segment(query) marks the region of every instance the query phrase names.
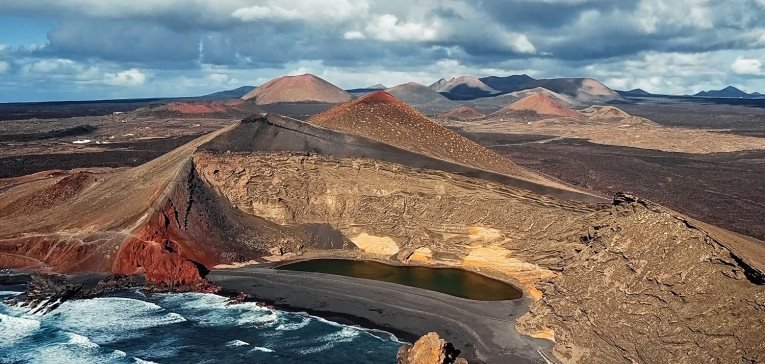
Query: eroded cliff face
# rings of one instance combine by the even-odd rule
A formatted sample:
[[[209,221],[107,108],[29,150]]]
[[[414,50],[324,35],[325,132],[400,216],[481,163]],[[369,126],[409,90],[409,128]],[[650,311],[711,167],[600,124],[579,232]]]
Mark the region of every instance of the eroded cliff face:
[[[438,171],[414,170],[395,164],[365,159],[331,159],[326,157],[284,153],[221,153],[199,152],[194,157],[197,173],[238,210],[284,226],[325,223],[340,231],[366,257],[415,263],[424,258],[431,264],[458,265],[510,276],[521,282],[528,291],[536,292],[533,281],[554,275],[548,267],[558,267],[573,256],[579,232],[586,228],[585,216],[596,209],[595,205],[563,201],[480,180],[465,178]]]
[[[752,268],[744,265],[723,245],[673,212],[630,198],[620,198],[613,206],[560,201],[498,184],[437,171],[409,169],[396,164],[357,158],[338,159],[295,153],[224,153],[200,152],[194,155],[196,170],[202,180],[239,210],[285,227],[324,222],[350,239],[359,257],[428,265],[451,265],[518,282],[533,302],[530,313],[518,320],[517,328],[528,335],[555,340],[555,355],[564,362],[690,362],[707,361],[732,362],[762,362],[765,352],[757,331],[765,324],[765,297]]]

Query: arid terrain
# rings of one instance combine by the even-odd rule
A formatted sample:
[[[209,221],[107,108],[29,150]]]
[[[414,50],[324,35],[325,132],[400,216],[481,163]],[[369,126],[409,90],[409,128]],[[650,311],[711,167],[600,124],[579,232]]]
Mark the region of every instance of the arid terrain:
[[[762,234],[762,188],[757,182],[762,169],[764,139],[722,131],[720,127],[667,126],[633,110],[639,117],[608,106],[579,111],[543,94],[526,95],[521,104],[481,117],[472,108],[432,119],[383,90],[338,105],[310,103],[313,96],[288,91],[276,95],[302,95],[303,99],[277,104],[307,121],[279,115],[250,101],[152,106],[120,114],[49,120],[2,121],[4,175],[0,187],[0,267],[64,273],[102,272],[145,276],[148,283],[192,290],[209,290],[212,282],[238,282],[252,272],[251,280],[269,272],[225,270],[250,264],[328,257],[466,269],[519,286],[525,295],[508,321],[496,321],[495,313],[484,318],[513,333],[484,338],[497,328],[472,328],[457,316],[453,336],[469,362],[546,361],[593,363],[666,362],[762,362],[765,357],[759,331],[764,324],[765,243],[753,238]],[[354,284],[351,279],[316,297],[332,303]],[[431,331],[427,324],[398,327],[418,337]],[[513,341],[522,352],[496,352],[502,340]],[[478,309],[439,301],[442,312]],[[278,296],[280,281],[292,282],[300,276],[285,276],[269,282]],[[387,308],[395,312],[419,303],[402,299],[400,305]],[[368,286],[369,295],[385,293],[385,285]],[[596,87],[580,97],[588,100],[601,91]],[[478,335],[473,345],[464,339]],[[347,310],[364,308],[347,304]]]
[[[674,103],[627,104],[582,110],[582,118],[565,118],[524,113],[503,113],[499,111],[486,117],[467,121],[440,116],[442,123],[526,167],[596,194],[609,195],[621,191],[629,191],[702,220],[760,239],[765,238],[762,221],[765,210],[765,192],[759,182],[765,174],[765,139],[757,136],[765,126],[757,119],[765,113],[764,109],[733,105]],[[559,108],[567,106],[561,101],[556,101]],[[622,110],[632,110],[633,116]]]

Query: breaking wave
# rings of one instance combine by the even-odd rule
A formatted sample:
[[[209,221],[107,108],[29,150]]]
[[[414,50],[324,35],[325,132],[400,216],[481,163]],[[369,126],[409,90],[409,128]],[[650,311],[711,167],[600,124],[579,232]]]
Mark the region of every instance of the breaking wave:
[[[225,298],[217,295],[196,293],[143,295],[138,292],[128,292],[118,296],[65,302],[57,309],[45,315],[35,315],[28,309],[0,304],[0,358],[8,358],[12,362],[57,363],[138,363],[169,362],[206,362],[210,363],[261,362],[298,363],[319,361],[323,363],[366,362],[395,362],[395,354],[401,343],[393,335],[386,332],[339,324],[303,313],[293,313],[269,309],[252,303],[228,305]],[[17,292],[0,291],[0,298],[17,294]]]

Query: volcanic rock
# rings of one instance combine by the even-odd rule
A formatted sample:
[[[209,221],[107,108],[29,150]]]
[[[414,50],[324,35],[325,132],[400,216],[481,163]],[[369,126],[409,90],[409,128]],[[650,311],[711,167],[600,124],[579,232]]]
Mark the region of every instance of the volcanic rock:
[[[18,295],[5,300],[5,304],[16,305],[29,309],[31,314],[44,314],[54,310],[64,302],[73,299],[81,299],[97,297],[110,293],[142,286],[144,281],[138,276],[109,275],[101,279],[95,276],[70,277],[58,274],[33,274],[24,292]]]
[[[397,354],[397,360],[398,364],[467,364],[468,362],[463,358],[458,358],[460,351],[455,348],[449,343],[434,332],[430,332],[421,337],[413,344],[406,344],[401,347]]]
[[[247,100],[254,100],[257,105],[261,105],[277,103],[300,103],[305,102],[328,103],[340,103],[348,101],[352,98],[351,94],[324,80],[312,74],[305,74],[296,76],[285,76],[274,79],[260,86],[243,96],[242,99]]]

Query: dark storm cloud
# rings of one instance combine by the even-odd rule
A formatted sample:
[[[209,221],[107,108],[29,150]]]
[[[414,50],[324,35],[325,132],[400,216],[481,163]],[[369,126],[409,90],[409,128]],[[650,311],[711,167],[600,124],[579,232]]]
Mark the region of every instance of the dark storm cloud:
[[[178,31],[170,29],[161,23],[151,22],[143,20],[112,20],[92,19],[87,21],[67,20],[48,33],[49,44],[40,53],[58,57],[64,57],[73,59],[96,58],[132,63],[144,64],[148,62],[160,65],[171,63],[178,64],[191,63],[198,58],[199,31]]]
[[[531,0],[516,0],[514,1],[481,1],[481,5],[493,20],[510,28],[519,27],[527,29],[558,29],[576,21],[583,12],[590,10],[596,11],[606,14],[616,11],[634,11],[638,1],[599,0],[575,2],[543,2]]]

